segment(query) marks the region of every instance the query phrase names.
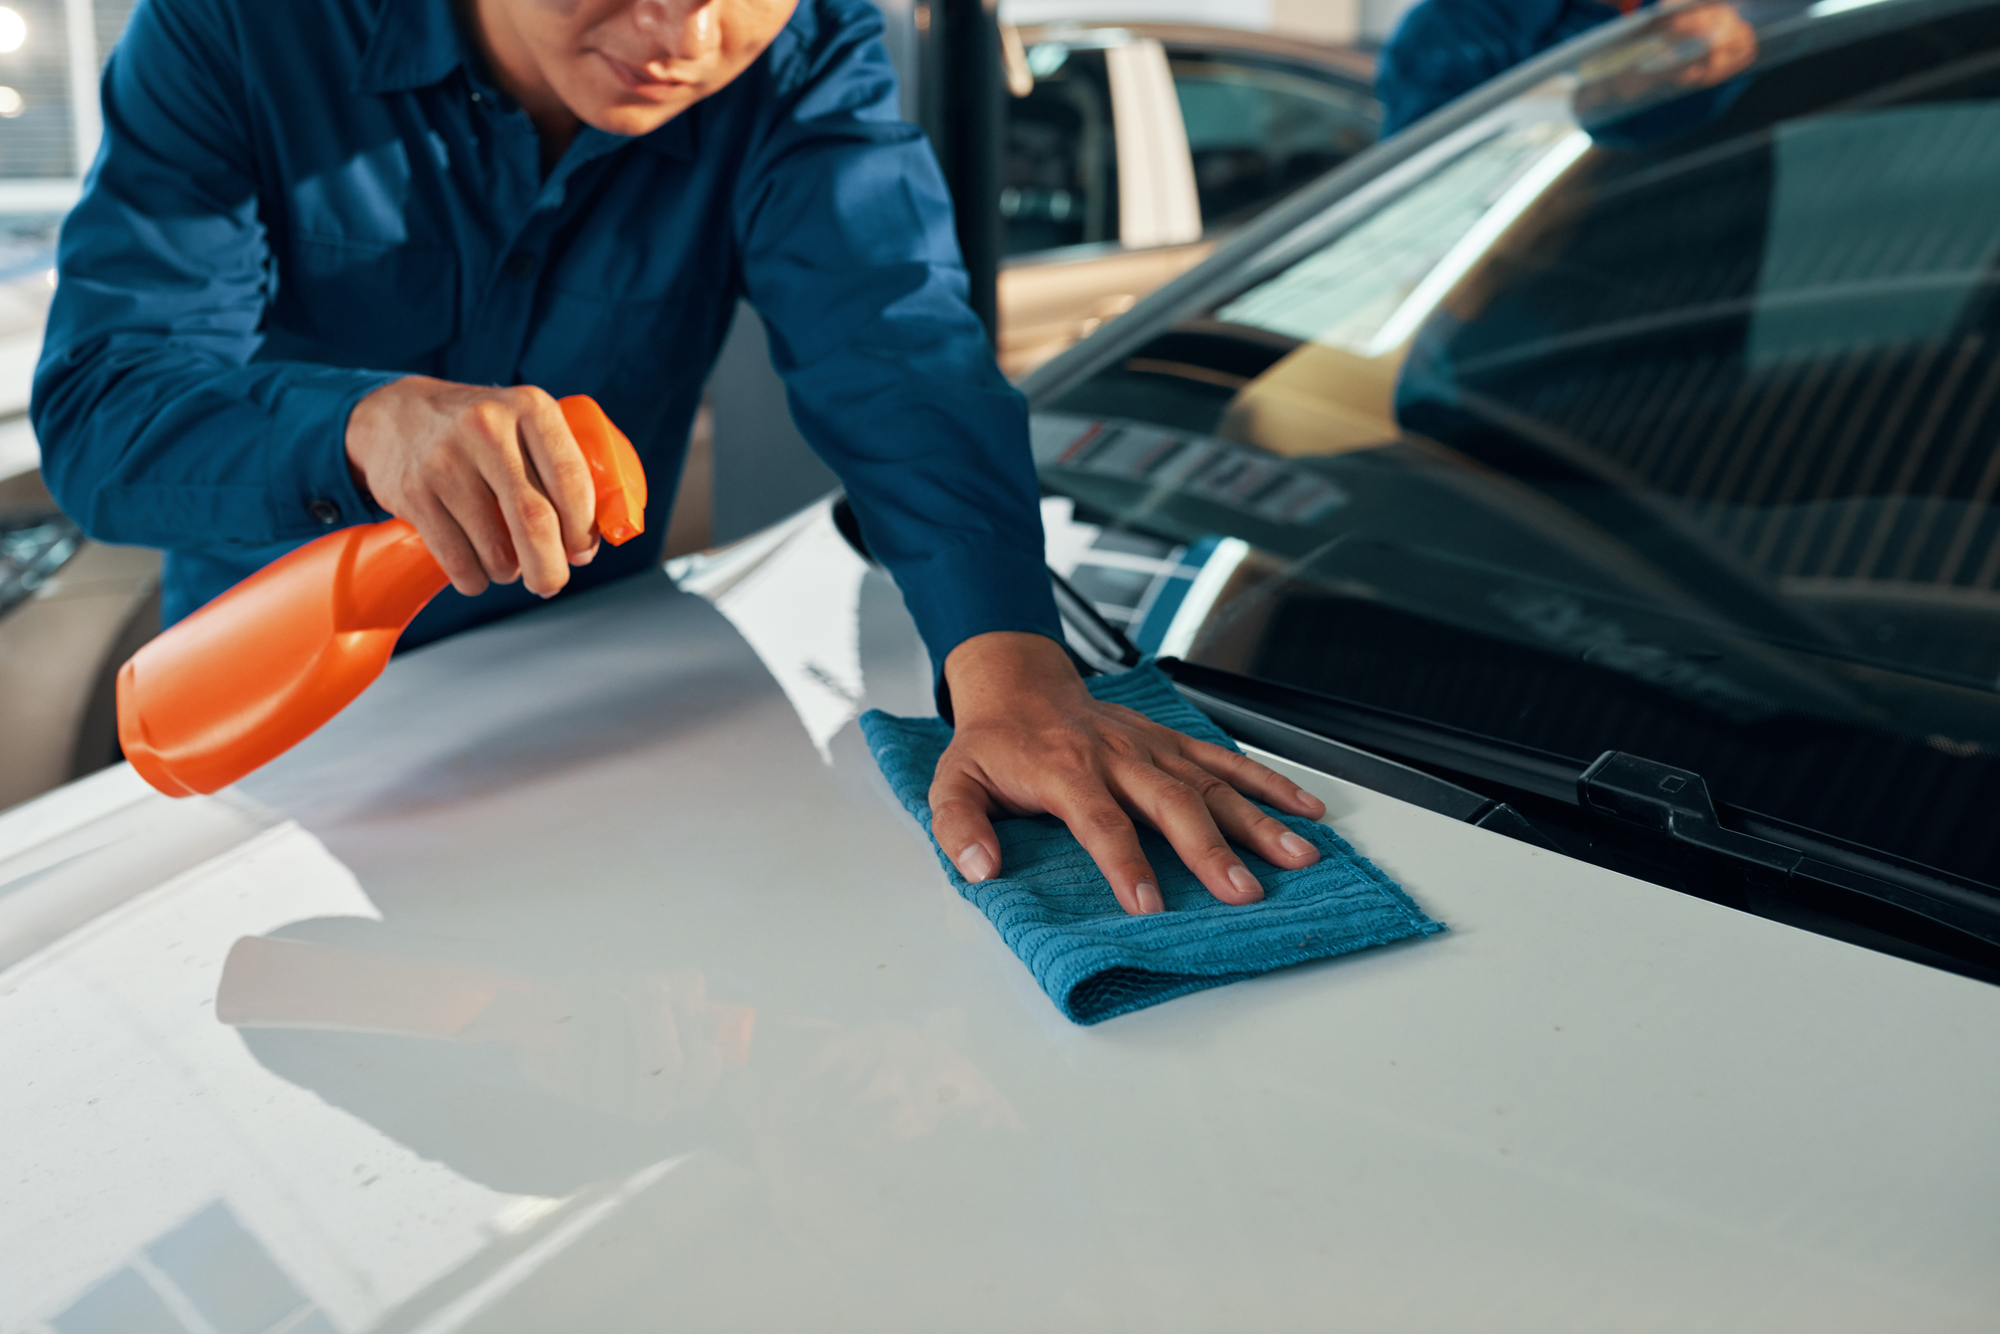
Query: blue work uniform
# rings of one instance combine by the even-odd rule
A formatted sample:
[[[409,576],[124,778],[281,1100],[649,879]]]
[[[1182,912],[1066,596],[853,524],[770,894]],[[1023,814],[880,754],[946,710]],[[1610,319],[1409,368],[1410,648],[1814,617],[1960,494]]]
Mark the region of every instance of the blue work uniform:
[[[1583,32],[1620,17],[1620,9],[1600,0],[1423,0],[1405,14],[1378,55],[1374,93],[1384,109],[1383,136],[1397,132],[1495,76]]]
[[[530,118],[495,86],[442,0],[142,0],[104,73],[104,146],[60,238],[59,278],[31,407],[48,482],[59,503],[96,539],[165,549],[163,620],[174,622],[279,555],[333,527],[388,517],[356,488],[345,454],[345,423],[361,397],[405,374],[594,396],[639,449],[654,492],[647,535],[571,573],[575,590],[654,566],[702,387],[741,296],[761,312],[802,433],[844,480],[869,546],[896,578],[935,663],[967,637],[1001,629],[1061,635],[1047,577],[1024,401],[1001,377],[970,307],[947,194],[926,139],[901,119],[878,13],[866,0],[804,0],[771,47],[734,82],[652,133],[628,139],[585,127],[546,177]],[[469,599],[447,589],[403,640],[418,644],[540,603],[517,582]]]

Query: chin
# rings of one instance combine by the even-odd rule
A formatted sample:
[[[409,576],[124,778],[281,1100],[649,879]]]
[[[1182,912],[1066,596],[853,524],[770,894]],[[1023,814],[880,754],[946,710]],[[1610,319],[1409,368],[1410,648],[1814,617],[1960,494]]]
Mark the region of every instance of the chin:
[[[589,110],[593,114],[578,114],[578,119],[610,134],[622,134],[631,138],[652,132],[688,108],[697,98],[673,98],[667,102],[638,101],[631,98],[607,98]]]
[[[636,106],[628,103],[606,105],[589,115],[582,115],[578,118],[605,132],[628,137],[637,137],[657,129],[686,109],[680,101],[669,104],[648,103]]]

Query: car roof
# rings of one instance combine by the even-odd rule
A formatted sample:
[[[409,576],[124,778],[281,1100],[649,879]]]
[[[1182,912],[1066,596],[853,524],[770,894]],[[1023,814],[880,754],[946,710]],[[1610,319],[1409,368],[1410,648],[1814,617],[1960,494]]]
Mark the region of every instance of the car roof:
[[[873,768],[851,719],[862,704],[920,712],[929,672],[890,583],[846,549],[823,505],[723,558],[682,567],[694,595],[647,575],[404,655],[350,711],[251,781],[218,797],[168,802],[119,767],[0,817],[0,1162],[10,1206],[0,1213],[0,1327],[81,1329],[122,1301],[269,1308],[341,1329],[1213,1329],[1753,1326],[1762,1329],[1975,1328],[1998,1303],[2000,990],[1770,922],[1548,853],[1292,766],[1339,831],[1451,928],[1445,935],[1210,990],[1087,1029],[1068,1024],[967,902]]]
[[[1318,66],[1364,84],[1373,83],[1375,63],[1373,53],[1354,46],[1279,33],[1202,24],[1092,21],[1024,25],[1018,29],[1024,46],[1062,39],[1070,34],[1121,31],[1134,37],[1155,39],[1167,47],[1273,58],[1298,64]]]

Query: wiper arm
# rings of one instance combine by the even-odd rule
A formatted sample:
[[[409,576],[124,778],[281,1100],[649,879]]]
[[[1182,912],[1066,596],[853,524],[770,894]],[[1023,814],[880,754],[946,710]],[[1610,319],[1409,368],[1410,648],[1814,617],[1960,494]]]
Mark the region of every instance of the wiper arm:
[[[1755,832],[1725,827],[1700,775],[1612,750],[1589,766],[1411,718],[1361,707],[1220,670],[1167,659],[1161,663],[1185,695],[1239,738],[1294,761],[1440,813],[1651,879],[1645,870],[1592,853],[1594,843],[1632,848],[1680,869],[1657,882],[1877,949],[2000,982],[2000,894],[1856,849],[1838,848],[1732,807],[1731,822]],[[1498,798],[1460,785],[1427,769],[1508,790],[1541,827]]]
[[[2000,900],[1940,880],[1915,885],[1915,877],[1898,877],[1900,883],[1836,865],[1770,840],[1722,827],[1704,779],[1697,773],[1617,751],[1606,751],[1577,779],[1578,800],[1586,810],[1651,830],[1684,847],[1724,859],[1772,885],[1817,900],[1840,898],[1861,900],[1872,916],[1895,914],[1915,916],[1940,931],[1982,943],[2000,960]]]
[[[1144,656],[1124,633],[1103,617],[1092,603],[1051,567],[1048,572],[1059,615],[1062,619],[1072,653],[1100,672],[1115,672],[1136,666]]]

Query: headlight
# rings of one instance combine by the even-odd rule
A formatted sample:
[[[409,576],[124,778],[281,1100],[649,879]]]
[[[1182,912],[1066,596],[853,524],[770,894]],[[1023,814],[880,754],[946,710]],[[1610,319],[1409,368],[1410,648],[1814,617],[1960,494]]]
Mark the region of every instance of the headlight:
[[[78,551],[85,539],[80,527],[59,514],[0,520],[0,617],[4,615],[30,597]]]

